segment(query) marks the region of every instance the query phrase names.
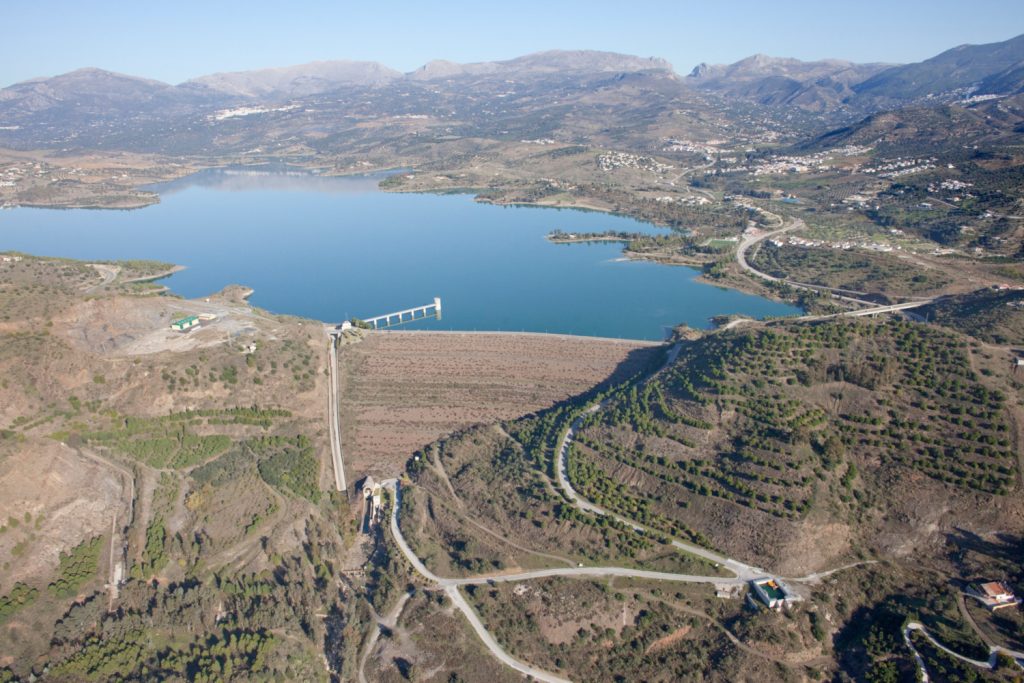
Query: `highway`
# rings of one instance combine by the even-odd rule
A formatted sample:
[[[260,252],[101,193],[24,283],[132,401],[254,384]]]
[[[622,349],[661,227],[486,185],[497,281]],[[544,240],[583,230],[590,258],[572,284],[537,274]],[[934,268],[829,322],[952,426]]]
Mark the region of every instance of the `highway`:
[[[749,264],[746,258],[746,254],[749,248],[765,239],[791,231],[806,228],[805,223],[799,219],[794,219],[788,225],[773,231],[750,235],[743,239],[737,247],[736,256],[737,264],[745,271],[765,281],[780,283],[796,288],[819,292],[828,292],[835,298],[860,305],[873,306],[875,303],[847,295],[858,293],[848,290],[798,282],[776,277],[758,270]]]
[[[754,245],[765,239],[797,229],[806,227],[802,220],[794,219],[791,223],[777,230],[757,234],[746,237],[738,246],[736,252],[736,263],[746,272],[766,281],[784,284],[795,288],[821,292],[828,292],[833,298],[866,307],[861,309],[826,315],[809,315],[785,319],[805,321],[824,320],[841,317],[862,317],[907,310],[927,305],[933,302],[935,298],[923,298],[896,304],[882,305],[848,295],[861,293],[848,290],[797,282],[773,276],[758,270],[749,264],[746,257],[747,251]],[[751,321],[746,319],[736,319],[726,324],[722,329],[729,329]]]

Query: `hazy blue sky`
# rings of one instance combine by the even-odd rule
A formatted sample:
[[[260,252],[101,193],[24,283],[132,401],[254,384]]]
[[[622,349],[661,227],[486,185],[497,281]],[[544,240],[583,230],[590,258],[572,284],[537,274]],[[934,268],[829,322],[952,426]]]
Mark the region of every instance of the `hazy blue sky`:
[[[407,72],[436,57],[461,62],[503,59],[545,49],[596,49],[667,58],[683,74],[700,62],[733,62],[756,52],[807,59],[834,57],[859,61],[916,62],[957,44],[995,42],[1024,33],[1024,3],[1020,0],[859,0],[835,4],[826,0],[728,1],[559,0],[494,2],[457,0],[358,2],[347,1],[175,0],[165,2],[94,0],[25,0],[3,2],[4,37],[0,45],[0,87],[32,77],[52,75],[88,65],[176,83],[202,74],[332,59],[374,60]]]

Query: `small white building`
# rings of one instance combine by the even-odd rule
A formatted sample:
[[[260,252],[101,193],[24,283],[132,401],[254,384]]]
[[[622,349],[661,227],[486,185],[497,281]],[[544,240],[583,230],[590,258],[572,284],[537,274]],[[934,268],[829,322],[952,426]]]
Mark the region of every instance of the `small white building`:
[[[1021,602],[1004,582],[996,581],[980,582],[970,584],[967,589],[967,594],[978,600],[991,611],[1018,605]]]
[[[750,585],[755,595],[770,609],[780,610],[791,606],[803,599],[781,580],[774,578],[751,580]]]
[[[194,327],[198,326],[200,323],[198,316],[192,315],[172,322],[170,328],[175,331],[184,332],[189,330]]]

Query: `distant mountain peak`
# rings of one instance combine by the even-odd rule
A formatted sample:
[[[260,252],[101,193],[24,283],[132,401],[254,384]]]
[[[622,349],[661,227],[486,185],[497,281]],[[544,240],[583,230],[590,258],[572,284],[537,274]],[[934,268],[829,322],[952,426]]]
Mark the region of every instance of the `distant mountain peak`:
[[[39,77],[25,80],[10,87],[15,87],[46,82],[53,83],[93,82],[100,81],[119,81],[150,85],[165,88],[170,86],[163,82],[151,79],[120,73],[95,67],[84,67],[50,77]]]
[[[505,74],[584,72],[628,72],[665,71],[672,73],[672,65],[664,59],[653,57],[645,58],[617,53],[591,50],[546,50],[507,60],[461,64],[445,60],[433,60],[407,75],[415,80],[447,79],[462,76],[476,76],[500,73]]]
[[[407,77],[416,80],[423,80],[444,79],[473,74],[489,73],[498,69],[497,63],[491,62],[468,64],[462,64],[447,60],[438,59],[429,62],[407,75]]]
[[[655,70],[673,72],[673,67],[666,59],[655,57],[642,57],[612,52],[592,50],[550,50],[531,54],[504,62],[504,64],[545,64],[550,66],[575,70],[614,71],[642,71]]]
[[[190,80],[182,85],[210,89],[229,95],[252,98],[267,97],[273,98],[302,96],[324,92],[346,85],[379,85],[401,77],[401,73],[377,62],[342,60],[328,61],[318,61],[299,65],[235,72],[216,73]]]
[[[712,67],[705,62],[702,62],[694,67],[688,75],[688,77],[697,78],[702,78],[707,76],[711,71]]]

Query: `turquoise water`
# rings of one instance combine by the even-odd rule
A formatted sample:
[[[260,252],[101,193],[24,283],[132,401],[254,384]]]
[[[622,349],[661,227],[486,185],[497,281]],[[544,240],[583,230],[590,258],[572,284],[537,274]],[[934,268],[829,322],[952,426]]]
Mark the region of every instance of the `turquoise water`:
[[[443,299],[443,317],[404,325],[415,329],[534,331],[661,340],[670,327],[682,322],[706,328],[712,315],[737,313],[757,317],[797,313],[797,308],[695,281],[697,270],[622,260],[620,243],[554,245],[543,238],[550,230],[660,232],[659,228],[626,218],[585,211],[495,206],[477,203],[468,195],[389,194],[375,189],[380,177],[329,178],[299,174],[205,171],[159,187],[161,204],[134,211],[16,209],[0,212],[0,249],[83,259],[153,259],[185,265],[187,269],[163,281],[176,293],[189,298],[207,295],[234,283],[253,287],[252,304],[274,311],[333,322],[355,316],[364,318],[428,303],[437,295]]]

